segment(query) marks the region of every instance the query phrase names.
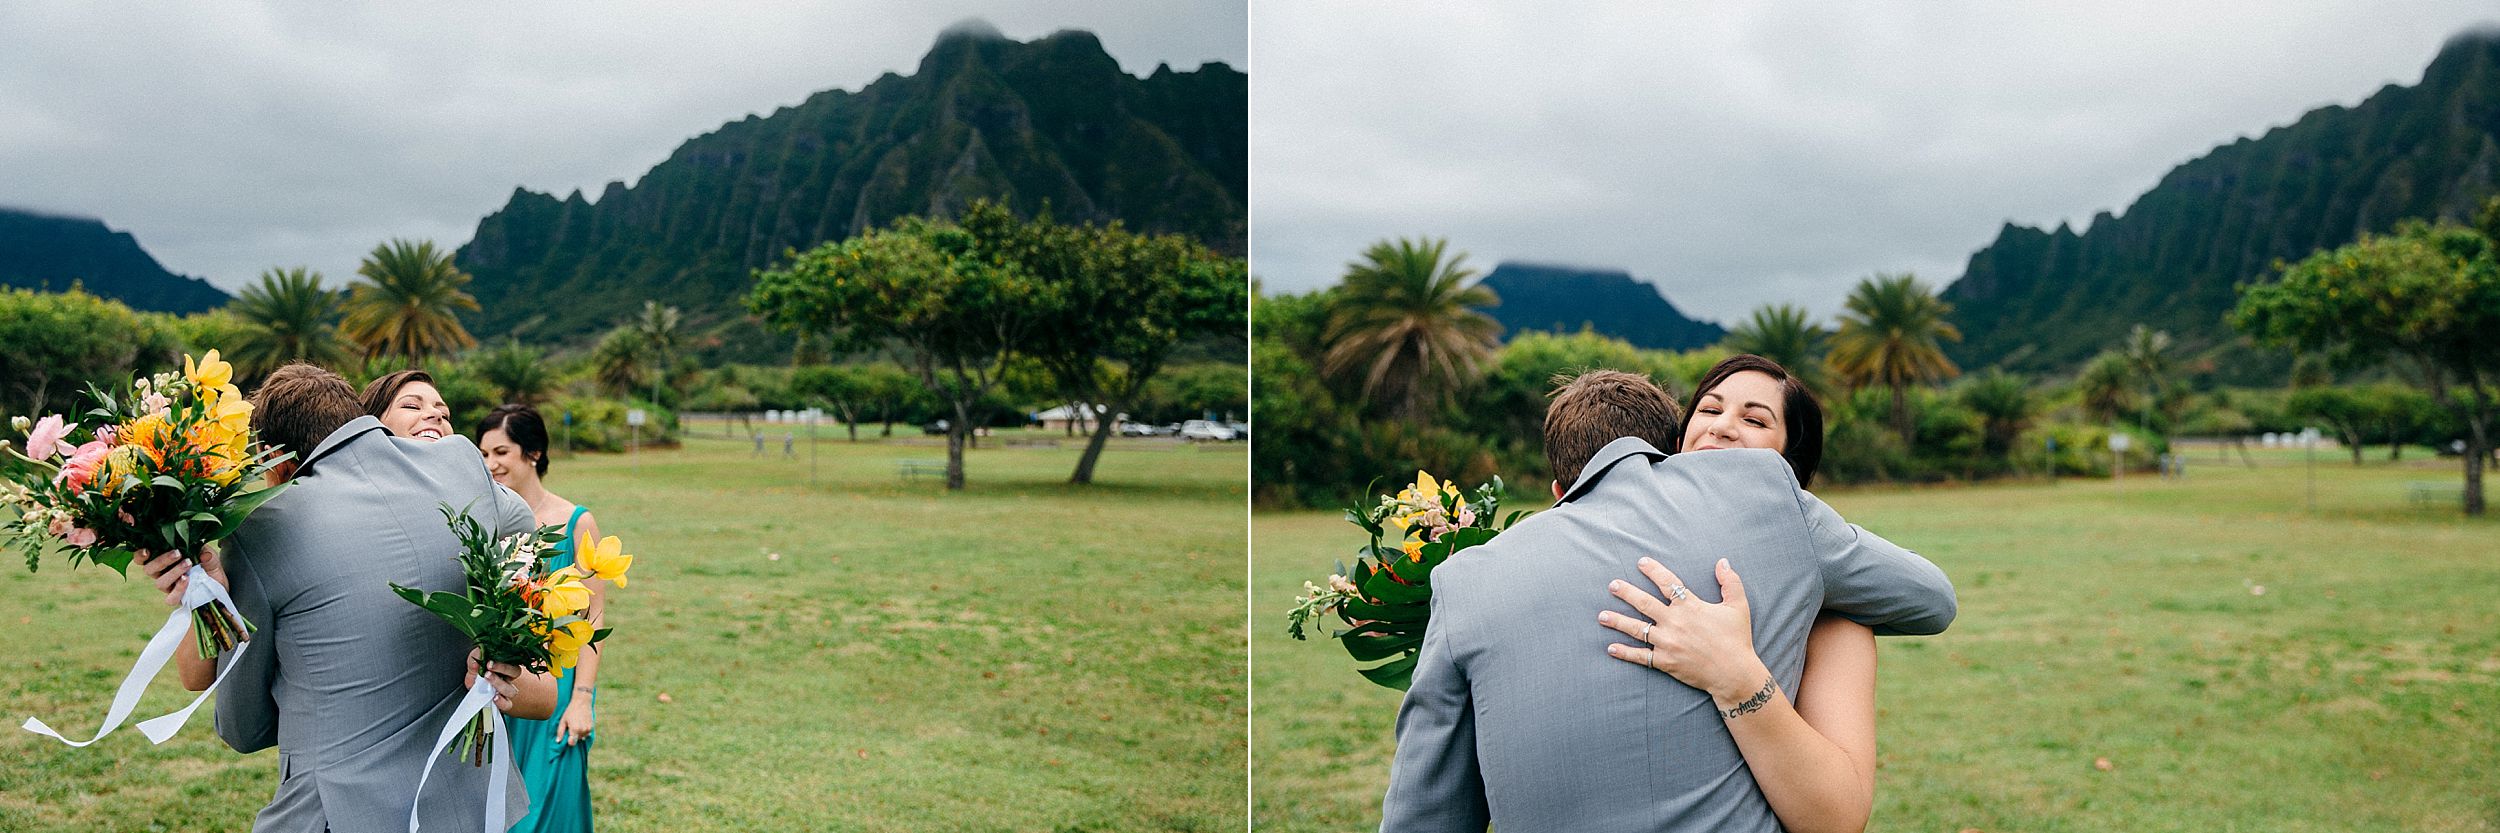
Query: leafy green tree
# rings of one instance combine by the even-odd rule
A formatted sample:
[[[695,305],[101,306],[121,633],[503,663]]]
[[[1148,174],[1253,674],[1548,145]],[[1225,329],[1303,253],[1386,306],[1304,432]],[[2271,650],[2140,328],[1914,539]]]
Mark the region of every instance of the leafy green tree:
[[[659,388],[668,383],[671,369],[676,368],[685,339],[682,327],[682,316],[678,307],[662,305],[655,301],[646,300],[641,313],[629,326],[638,333],[640,346],[649,354],[646,358],[647,365],[655,370],[651,379],[653,387],[652,397],[655,404],[661,400]]]
[[[2124,355],[2106,350],[2086,364],[2075,382],[2082,411],[2088,419],[2105,423],[2115,421],[2136,408],[2137,396],[2132,368]]]
[[[248,377],[259,377],[291,361],[303,361],[327,367],[341,366],[351,359],[350,351],[340,337],[337,319],[341,301],[339,293],[323,287],[321,273],[299,268],[264,270],[257,282],[244,288],[227,308],[249,325],[239,340],[225,355]]]
[[[1960,371],[1944,354],[1940,341],[1961,339],[1960,331],[1947,320],[1952,308],[1910,273],[1893,275],[1879,274],[1860,282],[1849,295],[1829,352],[1832,368],[1851,389],[1882,385],[1891,392],[1891,421],[1906,445],[1914,446],[1915,427],[1910,418],[1905,389],[1948,379]]]
[[[508,338],[502,345],[480,351],[469,360],[469,370],[494,391],[500,402],[535,405],[543,401],[555,386],[555,380],[546,363],[544,351],[519,344],[518,339]]]
[[[1748,319],[1730,330],[1719,346],[1734,354],[1752,354],[1776,361],[1810,389],[1820,389],[1824,343],[1829,334],[1814,324],[1805,309],[1789,304],[1759,306]]]
[[[1462,265],[1466,255],[1448,253],[1446,239],[1400,240],[1375,243],[1350,267],[1336,293],[1326,337],[1329,344],[1319,370],[1358,391],[1360,398],[1409,423],[1425,423],[1433,408],[1480,374],[1498,345],[1500,325],[1479,309],[1499,303],[1492,290],[1467,283],[1476,273]]]
[[[963,453],[982,404],[999,382],[999,368],[1055,304],[1047,288],[1011,259],[983,257],[978,241],[961,227],[908,217],[889,227],[791,254],[786,267],[759,271],[747,302],[752,310],[775,326],[841,340],[856,346],[890,346],[930,392],[949,405],[947,489],[964,488]]]
[[[873,383],[859,366],[814,365],[793,369],[789,387],[816,404],[829,409],[848,429],[849,441],[857,443],[859,418],[869,408],[877,393],[873,388]]]
[[[1111,416],[1136,410],[1145,391],[1180,346],[1189,340],[1240,332],[1247,316],[1244,262],[1223,257],[1180,235],[1143,236],[1115,224],[1103,227],[1061,225],[1046,218],[1021,220],[999,204],[983,201],[970,206],[960,221],[985,252],[1018,264],[1042,286],[1051,304],[1016,350],[1040,364],[1068,403],[1096,407]],[[1069,481],[1081,484],[1092,482],[1096,465],[1114,429],[1114,419],[1097,419]]]
[[[644,337],[640,330],[629,326],[619,326],[605,334],[591,351],[592,379],[599,388],[615,396],[629,397],[640,387],[651,369],[647,362],[650,352],[643,342]]]
[[[67,413],[87,407],[83,392],[90,385],[112,390],[134,372],[150,372],[179,367],[180,340],[164,320],[132,311],[126,305],[74,289],[64,293],[48,293],[19,289],[0,290],[0,408],[10,415]]]
[[[2024,378],[1996,367],[1965,380],[1959,391],[1960,402],[1981,419],[1983,428],[1983,453],[1993,458],[2004,458],[2011,452],[2016,441],[2029,426],[2037,410],[2037,400]]]
[[[2369,436],[2387,420],[2383,402],[2368,392],[2346,388],[2320,386],[2302,389],[2291,394],[2287,401],[2287,410],[2291,415],[2314,420],[2325,425],[2336,439],[2350,451],[2355,466],[2362,464],[2363,446]]]
[[[2431,398],[2454,417],[2466,432],[2464,511],[2473,516],[2484,512],[2483,470],[2492,448],[2492,423],[2500,401],[2500,263],[2494,263],[2500,229],[2500,196],[2484,206],[2476,228],[2407,222],[2391,235],[2369,235],[2351,244],[2318,252],[2283,268],[2279,280],[2242,287],[2232,323],[2265,344],[2299,350],[2328,350],[2344,367],[2393,358],[2410,366]]]
[[[360,264],[357,271],[365,280],[350,287],[341,328],[347,339],[359,347],[368,359],[394,355],[411,367],[432,356],[474,347],[474,340],[457,319],[458,310],[478,311],[478,302],[463,289],[472,278],[453,264],[451,253],[438,250],[431,241],[393,240],[376,247]]]
[[[2177,361],[2170,354],[2172,339],[2167,332],[2153,330],[2140,323],[2133,326],[2117,352],[2123,356],[2140,394],[2139,429],[2148,432],[2166,429],[2167,420],[2159,430],[2151,420],[2157,410],[2166,414],[2178,404],[2174,379],[2179,369]]]

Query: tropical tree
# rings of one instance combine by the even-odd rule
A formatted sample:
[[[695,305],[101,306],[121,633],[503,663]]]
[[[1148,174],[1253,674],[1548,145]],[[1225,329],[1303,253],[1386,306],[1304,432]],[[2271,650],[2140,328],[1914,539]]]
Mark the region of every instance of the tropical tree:
[[[1991,456],[2002,457],[2010,452],[2016,440],[2029,425],[2036,410],[2037,402],[2027,381],[2022,377],[1996,367],[1966,379],[1959,392],[1963,404],[1982,419],[1984,451]]]
[[[1827,333],[1814,323],[1804,309],[1790,304],[1777,304],[1756,308],[1749,318],[1728,332],[1721,346],[1732,353],[1758,355],[1778,363],[1810,388],[1821,387],[1821,358]]]
[[[2125,356],[2116,352],[2105,351],[2086,364],[2076,381],[2081,407],[2087,418],[2099,422],[2113,422],[2136,407],[2136,394],[2132,369]]]
[[[982,201],[968,208],[960,221],[981,248],[996,259],[1019,264],[1041,288],[1049,306],[1017,350],[1040,366],[1048,384],[1069,405],[1093,408],[1107,417],[1139,411],[1147,388],[1184,343],[1216,337],[1239,338],[1247,316],[1246,265],[1238,258],[1225,258],[1180,235],[1140,235],[1119,226],[1070,226],[1043,219],[1022,220],[997,203]],[[1116,418],[1092,419],[1087,442],[1069,481],[1090,484]]]
[[[666,383],[683,344],[680,310],[674,306],[665,306],[647,299],[641,312],[628,326],[637,333],[641,347],[649,354],[646,360],[649,367],[656,371],[651,380],[654,403],[660,401],[659,388]]]
[[[502,345],[481,351],[470,360],[470,370],[495,391],[500,402],[536,405],[554,388],[554,378],[547,368],[543,351],[521,345],[517,339],[509,338]]]
[[[2500,411],[2500,256],[2500,196],[2485,203],[2476,228],[2407,221],[2392,235],[2370,235],[2334,250],[2322,250],[2283,268],[2279,280],[2242,287],[2232,324],[2266,344],[2298,350],[2327,350],[2345,368],[2394,358],[2408,364],[2433,401],[2448,411],[2465,431],[2464,513],[2478,516],[2484,511],[2483,469],[2493,447],[2492,427]]]
[[[351,359],[350,351],[340,338],[336,318],[340,305],[339,293],[323,287],[321,273],[299,268],[264,270],[256,283],[244,288],[228,308],[248,325],[226,356],[248,376],[260,376],[293,360],[335,367]]]
[[[1960,370],[1942,353],[1941,340],[1961,340],[1960,331],[1946,319],[1952,308],[1910,273],[1893,275],[1879,274],[1860,282],[1848,296],[1838,330],[1832,337],[1830,361],[1833,370],[1851,389],[1881,386],[1891,391],[1891,421],[1906,445],[1914,446],[1915,425],[1910,418],[1905,392],[1909,386],[1936,382],[1956,376]]]
[[[2147,431],[2156,430],[2151,418],[2156,409],[2166,411],[2177,404],[2173,392],[2173,378],[2178,370],[2178,363],[2169,353],[2173,341],[2167,331],[2156,331],[2140,323],[2133,326],[2118,350],[2125,362],[2140,393],[2139,429]]]
[[[425,357],[467,349],[476,343],[457,318],[458,310],[479,310],[478,302],[463,289],[472,278],[453,264],[450,253],[439,251],[432,242],[393,239],[370,252],[356,270],[365,280],[350,286],[341,330],[369,358],[394,355],[412,367]]]
[[[1499,298],[1488,288],[1467,284],[1476,273],[1462,265],[1465,253],[1448,253],[1446,239],[1401,240],[1376,242],[1349,266],[1330,316],[1321,371],[1331,378],[1358,389],[1362,398],[1409,422],[1425,422],[1432,408],[1480,374],[1497,347],[1500,325],[1479,309],[1498,304]]]
[[[605,334],[594,348],[591,355],[592,375],[595,384],[612,394],[621,397],[630,397],[640,385],[650,368],[647,363],[648,349],[644,344],[641,331],[632,327],[618,327]]]
[[[791,254],[787,267],[757,271],[748,307],[775,326],[821,336],[853,346],[891,346],[926,389],[952,408],[948,434],[947,489],[964,489],[964,451],[978,417],[987,417],[986,399],[999,383],[1000,370],[1011,351],[1024,342],[1052,307],[1047,288],[1013,260],[984,256],[980,242],[959,226],[906,217],[889,227]]]

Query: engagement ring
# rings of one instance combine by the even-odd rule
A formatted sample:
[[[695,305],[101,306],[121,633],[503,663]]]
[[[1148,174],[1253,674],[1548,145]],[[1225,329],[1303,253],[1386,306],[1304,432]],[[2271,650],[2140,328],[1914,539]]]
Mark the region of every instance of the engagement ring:
[[[1683,584],[1673,584],[1668,589],[1669,594],[1676,600],[1682,600],[1690,596],[1689,590]]]

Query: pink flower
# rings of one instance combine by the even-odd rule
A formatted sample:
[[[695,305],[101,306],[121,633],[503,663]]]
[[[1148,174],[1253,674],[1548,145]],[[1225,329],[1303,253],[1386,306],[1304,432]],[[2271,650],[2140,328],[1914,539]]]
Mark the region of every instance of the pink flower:
[[[118,434],[118,427],[108,425],[97,428],[95,432],[95,442],[105,443],[109,446],[116,438]]]
[[[73,548],[84,548],[93,546],[98,541],[96,532],[84,527],[73,527],[63,539]]]
[[[61,472],[56,478],[56,482],[63,484],[74,494],[82,493],[91,482],[111,448],[108,440],[99,439],[79,446],[62,466]]]
[[[57,538],[66,538],[69,534],[73,524],[72,519],[65,515],[54,515],[50,521],[47,532]]]
[[[158,393],[150,393],[142,398],[142,412],[147,413],[164,413],[170,408],[171,400],[167,397]]]
[[[57,414],[47,416],[35,424],[29,433],[26,448],[28,455],[37,460],[45,460],[55,455],[59,450],[62,440],[68,429],[62,417]]]

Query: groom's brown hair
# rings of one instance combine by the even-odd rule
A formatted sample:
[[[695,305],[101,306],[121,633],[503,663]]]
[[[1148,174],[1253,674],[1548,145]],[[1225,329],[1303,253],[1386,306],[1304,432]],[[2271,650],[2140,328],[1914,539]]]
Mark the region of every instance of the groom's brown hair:
[[[1567,487],[1578,480],[1584,466],[1606,444],[1623,437],[1637,437],[1666,452],[1673,453],[1679,440],[1682,412],[1671,395],[1644,375],[1613,370],[1592,370],[1569,378],[1559,375],[1544,424],[1544,449],[1555,481]]]
[[[312,364],[298,362],[286,365],[271,373],[252,394],[251,425],[261,441],[283,452],[291,452],[299,464],[324,439],[351,420],[366,415],[353,387],[336,373]]]

